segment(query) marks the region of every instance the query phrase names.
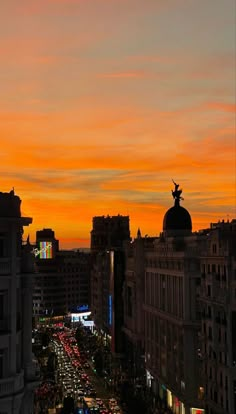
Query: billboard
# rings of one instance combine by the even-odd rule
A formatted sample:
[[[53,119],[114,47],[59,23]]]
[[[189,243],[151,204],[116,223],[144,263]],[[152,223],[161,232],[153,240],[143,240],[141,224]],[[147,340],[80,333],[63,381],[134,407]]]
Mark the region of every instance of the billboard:
[[[39,244],[39,258],[42,259],[51,259],[53,257],[52,250],[52,243],[48,241],[40,241]]]

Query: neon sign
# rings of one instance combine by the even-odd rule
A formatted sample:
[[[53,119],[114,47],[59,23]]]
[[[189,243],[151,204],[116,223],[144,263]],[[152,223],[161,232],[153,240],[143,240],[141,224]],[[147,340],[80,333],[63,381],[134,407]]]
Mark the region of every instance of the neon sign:
[[[89,307],[87,306],[89,305],[80,305],[82,306],[77,306],[76,310],[77,308],[77,311],[87,311]]]
[[[112,324],[112,295],[109,295],[108,300],[108,322],[111,327]]]
[[[36,248],[34,248],[32,252],[35,256],[35,257],[39,255],[41,256],[43,254],[47,252],[47,250],[51,249],[52,245],[52,243],[48,242],[44,242],[46,243],[45,246],[40,249]]]

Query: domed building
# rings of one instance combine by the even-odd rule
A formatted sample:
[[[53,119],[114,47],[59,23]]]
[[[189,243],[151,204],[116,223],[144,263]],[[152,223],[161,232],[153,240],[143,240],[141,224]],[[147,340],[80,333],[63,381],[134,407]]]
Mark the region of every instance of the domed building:
[[[163,221],[163,231],[158,238],[142,237],[139,229],[136,239],[126,245],[126,259],[125,280],[123,288],[124,306],[124,325],[123,330],[126,342],[127,370],[129,377],[136,377],[136,384],[141,382],[146,377],[146,385],[154,398],[153,409],[160,403],[174,414],[229,414],[236,413],[236,405],[234,389],[236,382],[236,371],[231,367],[236,365],[236,327],[236,299],[235,292],[236,258],[235,250],[236,236],[236,220],[211,224],[210,228],[192,232],[192,221],[189,212],[179,204],[182,200],[180,186],[174,182],[175,188],[172,192],[175,204],[165,213]],[[225,355],[224,349],[229,350]],[[145,376],[141,370],[145,370]]]
[[[181,197],[182,189],[179,190],[179,184],[174,183],[176,189],[172,193],[174,200],[174,206],[169,209],[166,213],[164,217],[163,224],[163,229],[164,235],[169,236],[186,236],[191,234],[192,230],[192,222],[191,217],[188,211],[184,207],[180,206],[180,200],[184,198]]]
[[[200,329],[198,302],[198,289],[200,277],[199,268],[199,254],[203,241],[197,234],[192,233],[192,221],[189,212],[180,205],[182,189],[173,181],[175,187],[172,191],[174,206],[168,209],[164,216],[163,223],[163,233],[152,242],[150,247],[144,246],[144,286],[143,291],[145,292],[143,309],[144,313],[144,345],[146,362],[145,363],[147,384],[171,411],[176,414],[205,414],[202,403],[197,396],[201,385],[197,352],[199,345],[198,333]]]

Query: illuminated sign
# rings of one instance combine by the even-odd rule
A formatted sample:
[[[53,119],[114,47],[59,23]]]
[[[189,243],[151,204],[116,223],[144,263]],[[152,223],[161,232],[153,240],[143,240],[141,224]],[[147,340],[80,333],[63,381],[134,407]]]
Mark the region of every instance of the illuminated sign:
[[[76,310],[77,308],[77,311],[88,311],[89,306],[87,305],[80,305],[82,306],[77,306]]]
[[[71,313],[71,320],[74,322],[79,321],[83,318],[85,317],[85,318],[91,315],[91,311],[89,312],[75,313]]]
[[[34,248],[33,251],[32,251],[35,256],[35,257],[39,255],[40,258],[45,259],[52,258],[52,243],[50,242],[44,241],[46,242],[41,242],[39,243],[40,247],[38,250],[38,248]]]
[[[94,325],[94,321],[87,321],[82,319],[82,321],[81,321],[83,325],[89,327],[93,327]]]
[[[204,409],[196,408],[191,408],[191,414],[204,414],[205,412],[205,410]]]

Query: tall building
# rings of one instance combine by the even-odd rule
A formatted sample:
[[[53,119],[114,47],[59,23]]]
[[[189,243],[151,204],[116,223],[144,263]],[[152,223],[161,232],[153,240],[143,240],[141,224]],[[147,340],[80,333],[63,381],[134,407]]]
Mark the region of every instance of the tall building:
[[[180,204],[182,190],[179,190],[179,185],[175,183],[175,188],[173,192],[174,204],[165,214],[163,222],[163,231],[159,237],[153,238],[142,238],[140,233],[127,249],[126,254],[126,266],[124,290],[125,306],[124,331],[127,339],[131,346],[131,358],[133,362],[135,374],[140,375],[136,367],[143,366],[142,349],[144,350],[147,384],[159,399],[176,414],[190,414],[203,413],[202,384],[198,353],[200,342],[199,334],[201,325],[199,303],[200,271],[200,255],[204,247],[205,239],[203,234],[192,233],[192,223],[190,214]],[[144,338],[142,342],[142,333]]]
[[[33,296],[33,313],[36,325],[41,322],[44,323],[44,320],[53,320],[54,317],[61,317],[63,318],[66,313],[65,298],[65,288],[63,275],[58,270],[58,263],[56,257],[59,248],[59,244],[55,237],[54,231],[50,229],[44,229],[36,232],[36,245],[34,250],[36,258],[36,266],[37,272],[35,276]]]
[[[20,209],[21,201],[19,197],[14,194],[14,189],[8,193],[0,193],[0,412],[6,414],[21,413],[23,414],[32,413],[33,409],[33,390],[36,385],[39,374],[38,368],[32,354],[32,279],[34,275],[34,258],[32,252],[32,248],[28,241],[24,246],[22,242],[23,228],[32,224],[32,218],[26,217],[22,217]]]
[[[59,242],[55,237],[55,232],[51,229],[44,229],[36,232],[36,246],[34,250],[36,257],[37,271],[35,278],[33,297],[33,312],[36,324],[59,323],[64,321],[66,315],[70,312],[77,312],[77,309],[83,307],[90,308],[90,254],[81,251],[67,250],[59,250]]]
[[[124,259],[123,242],[130,240],[129,217],[127,216],[117,215],[119,216],[102,216],[93,218],[93,227],[91,233],[91,258],[92,262],[91,281],[91,304],[93,317],[97,330],[106,335],[110,338],[112,352],[117,353],[121,353],[123,348],[122,334],[123,316],[123,301],[122,292],[124,277]]]
[[[107,216],[98,216],[93,218],[93,225],[91,233],[91,252],[94,253],[116,248],[122,248],[124,240],[130,240],[129,216],[124,216],[120,215],[114,216]]]
[[[145,254],[152,249],[155,238],[147,237],[142,237],[139,229],[136,238],[130,242],[130,241],[125,244],[125,278],[123,286],[124,316],[123,330],[125,338],[125,344],[126,360],[123,368],[126,372],[125,376],[127,380],[137,386],[143,385],[145,370],[144,372],[145,337],[144,312],[143,308],[145,296]]]
[[[202,315],[201,332],[201,345],[199,351],[199,357],[201,361],[201,366],[203,382],[204,401],[207,414],[232,414],[236,412],[236,219],[229,222],[221,222],[213,224],[206,235],[207,244],[205,249],[201,256],[201,294],[200,298]]]
[[[90,268],[91,256],[89,252],[85,252],[78,250],[60,250],[57,254],[58,266],[58,272],[63,275],[65,290],[65,298],[66,312],[77,312],[81,309],[90,310]]]

